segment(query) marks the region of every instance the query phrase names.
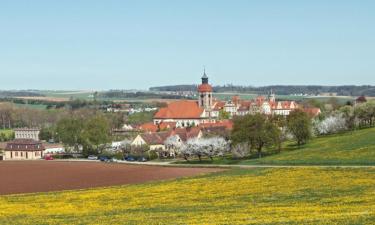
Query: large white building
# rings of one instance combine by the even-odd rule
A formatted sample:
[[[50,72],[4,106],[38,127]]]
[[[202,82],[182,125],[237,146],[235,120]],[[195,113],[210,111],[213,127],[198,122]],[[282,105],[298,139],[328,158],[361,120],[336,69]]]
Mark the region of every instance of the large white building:
[[[14,128],[15,135],[15,139],[32,139],[38,141],[39,141],[39,137],[40,129],[36,128],[16,128],[15,130]]]

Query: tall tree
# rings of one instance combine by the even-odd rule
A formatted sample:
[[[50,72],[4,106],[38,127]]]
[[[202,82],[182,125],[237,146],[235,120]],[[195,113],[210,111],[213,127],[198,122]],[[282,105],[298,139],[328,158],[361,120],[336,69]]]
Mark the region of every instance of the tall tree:
[[[258,157],[261,158],[262,156],[262,151],[265,146],[271,147],[272,146],[276,146],[280,149],[281,137],[281,132],[279,128],[266,116],[261,114],[257,114],[253,115],[248,115],[241,117],[237,117],[234,121],[234,126],[231,137],[234,145],[247,143],[251,149],[256,149],[258,153]]]
[[[312,122],[308,114],[300,110],[295,110],[290,113],[287,119],[287,127],[289,131],[293,136],[296,141],[298,146],[302,144],[304,144],[311,138],[312,134]]]
[[[97,115],[92,117],[85,121],[84,128],[82,136],[85,141],[86,147],[89,148],[85,150],[93,150],[92,154],[93,153],[100,153],[102,149],[98,148],[102,145],[107,143],[111,140],[110,137],[110,125],[108,121],[104,116],[100,115]]]
[[[83,143],[82,141],[83,121],[79,119],[71,118],[65,118],[63,119],[62,119],[58,122],[56,127],[57,135],[59,138],[63,143],[69,149],[73,148],[76,153],[79,149],[79,145]]]

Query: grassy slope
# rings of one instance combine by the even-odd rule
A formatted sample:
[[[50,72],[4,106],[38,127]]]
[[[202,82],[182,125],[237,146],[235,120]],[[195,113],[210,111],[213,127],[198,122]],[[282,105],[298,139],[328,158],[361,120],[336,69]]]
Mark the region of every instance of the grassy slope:
[[[86,190],[36,194],[0,196],[0,224],[153,224],[369,224],[375,220],[375,195],[371,194],[375,185],[375,169],[336,169],[306,168],[282,169],[277,169],[232,170],[211,175],[153,183]]]
[[[247,164],[294,164],[337,165],[375,165],[375,128],[371,128],[342,134],[321,137],[314,139],[300,149],[296,149],[295,147],[290,147],[280,154],[274,155],[257,160],[251,160],[241,162]]]
[[[342,134],[318,137],[312,140],[307,144],[298,148],[294,145],[289,144],[283,148],[281,153],[268,156],[258,159],[236,160],[229,158],[218,158],[213,161],[205,159],[201,163],[196,159],[187,162],[182,160],[174,163],[181,164],[228,164],[251,165],[257,164],[278,165],[375,165],[375,128],[371,128],[350,132]]]

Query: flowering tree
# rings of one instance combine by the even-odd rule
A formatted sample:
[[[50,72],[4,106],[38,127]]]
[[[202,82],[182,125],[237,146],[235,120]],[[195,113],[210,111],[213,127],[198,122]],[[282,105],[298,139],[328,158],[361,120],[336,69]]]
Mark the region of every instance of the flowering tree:
[[[212,161],[214,156],[222,156],[227,152],[229,151],[229,144],[224,138],[220,137],[211,137],[209,138],[194,138],[190,139],[182,146],[180,150],[180,154],[187,160],[187,158],[191,156],[195,156],[199,158],[200,162],[203,156],[208,156]]]
[[[187,162],[188,160],[188,158],[192,156],[193,154],[194,156],[194,151],[192,149],[190,145],[188,145],[185,143],[186,144],[182,144],[179,149],[177,149],[179,155],[181,155]]]
[[[316,130],[318,133],[319,134],[331,134],[339,132],[347,129],[346,123],[347,123],[345,118],[344,118],[342,114],[335,114],[337,115],[332,115],[317,123],[316,126]]]
[[[171,152],[168,152],[174,156],[175,156],[177,151],[181,148],[183,144],[181,140],[178,135],[174,135],[169,137],[164,141],[164,145],[167,147],[165,148]]]

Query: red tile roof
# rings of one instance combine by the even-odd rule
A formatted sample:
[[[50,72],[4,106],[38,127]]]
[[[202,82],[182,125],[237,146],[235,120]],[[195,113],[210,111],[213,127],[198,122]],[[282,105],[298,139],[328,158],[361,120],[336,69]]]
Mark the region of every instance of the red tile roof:
[[[198,86],[198,92],[212,92],[212,90],[213,90],[211,85],[207,84],[202,84]]]
[[[140,135],[145,142],[149,145],[160,145],[164,144],[164,140],[165,141],[168,136],[169,138],[169,132],[151,132],[149,133],[144,133],[140,134]]]
[[[160,130],[172,129],[176,127],[176,122],[163,122],[159,124],[159,126]]]
[[[145,142],[149,145],[160,145],[164,144],[165,140],[169,137],[176,135],[180,137],[182,141],[185,141],[191,138],[198,137],[198,136],[200,132],[200,128],[198,127],[193,127],[191,128],[177,128],[169,131],[157,132],[149,132],[140,134],[140,135]]]
[[[225,129],[231,130],[233,127],[233,122],[230,120],[221,120],[223,121],[218,121],[214,123],[203,123],[199,125],[200,128],[204,128],[217,127],[225,127]]]
[[[200,132],[200,127],[192,127],[190,128],[177,128],[171,131],[170,136],[177,135],[181,138],[182,141],[187,141],[188,139],[198,137],[198,136]]]
[[[154,122],[148,122],[150,123],[146,123],[139,126],[138,128],[143,131],[154,132],[156,132],[158,130],[158,126],[153,123]]]
[[[155,114],[154,118],[157,119],[189,119],[200,118],[200,117],[203,112],[203,108],[200,108],[197,102],[195,101],[181,100],[183,101],[177,101],[169,103],[167,107],[163,108],[160,108],[158,112]]]
[[[32,139],[15,139],[15,140],[7,142],[7,144],[5,148],[5,150],[12,151],[43,151],[45,148],[41,141],[37,141]]]
[[[225,104],[225,102],[223,101],[216,101],[214,104],[214,110],[218,111],[224,108]]]
[[[305,108],[302,110],[312,117],[314,117],[318,116],[321,112],[320,108],[312,107],[309,108]]]

